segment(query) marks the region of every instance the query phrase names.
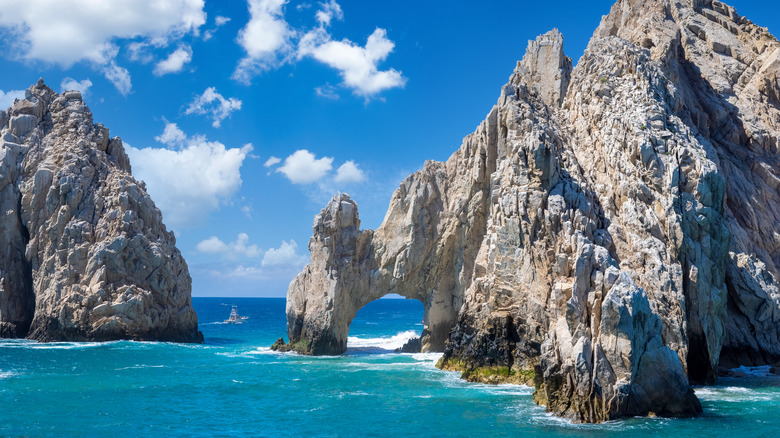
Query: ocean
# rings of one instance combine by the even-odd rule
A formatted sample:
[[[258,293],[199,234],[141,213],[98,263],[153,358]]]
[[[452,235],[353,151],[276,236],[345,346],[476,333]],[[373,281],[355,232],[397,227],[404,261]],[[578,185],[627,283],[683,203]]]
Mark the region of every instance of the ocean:
[[[768,437],[780,433],[780,378],[768,375],[767,368],[750,369],[746,378],[721,378],[716,386],[696,389],[705,413],[696,419],[635,418],[594,425],[577,425],[549,415],[532,401],[532,388],[512,385],[491,386],[460,381],[458,373],[439,371],[434,365],[440,354],[397,354],[392,351],[421,332],[422,306],[418,301],[384,299],[363,307],[351,325],[347,354],[337,357],[308,357],[270,351],[268,347],[285,332],[285,299],[193,298],[206,343],[199,345],[130,342],[41,344],[24,340],[0,340],[0,436],[209,436],[322,437],[484,437],[588,436],[599,437],[689,436]],[[237,305],[240,314],[250,317],[243,325],[222,324],[230,312],[230,305]]]

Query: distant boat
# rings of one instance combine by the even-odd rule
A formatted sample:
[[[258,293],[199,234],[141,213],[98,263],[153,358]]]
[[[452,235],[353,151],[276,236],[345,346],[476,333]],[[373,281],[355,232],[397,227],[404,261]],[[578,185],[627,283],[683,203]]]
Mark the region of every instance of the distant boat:
[[[230,315],[228,319],[224,321],[224,323],[235,324],[241,324],[245,322],[248,318],[247,316],[242,316],[238,315],[237,310],[237,306],[233,305],[232,308]]]

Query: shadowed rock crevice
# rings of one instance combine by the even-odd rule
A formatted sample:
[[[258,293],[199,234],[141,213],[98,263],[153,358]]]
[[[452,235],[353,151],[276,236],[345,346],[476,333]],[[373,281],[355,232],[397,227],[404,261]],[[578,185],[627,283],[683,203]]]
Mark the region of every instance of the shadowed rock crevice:
[[[11,208],[6,208],[5,204],[0,206],[5,213],[3,223],[0,227],[5,244],[3,245],[0,272],[9,272],[0,278],[0,337],[13,338],[22,338],[27,336],[35,312],[35,297],[33,292],[32,269],[24,254],[24,250],[29,240],[29,232],[21,221],[20,213],[21,209],[21,198],[11,185],[4,188],[3,204],[10,203],[16,204]]]

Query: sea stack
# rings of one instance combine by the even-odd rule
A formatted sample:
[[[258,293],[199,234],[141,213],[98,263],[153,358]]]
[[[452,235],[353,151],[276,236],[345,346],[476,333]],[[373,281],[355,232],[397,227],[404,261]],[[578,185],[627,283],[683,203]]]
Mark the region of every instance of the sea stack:
[[[289,287],[287,306],[289,347],[308,354],[344,353],[349,324],[361,306],[390,292],[422,301],[425,311],[422,350],[445,352],[439,365],[475,381],[492,374],[490,381],[533,381],[536,401],[553,413],[579,422],[598,422],[633,415],[695,416],[702,408],[690,385],[713,383],[720,367],[775,364],[780,357],[780,42],[722,2],[707,0],[619,0],[603,20],[575,68],[563,52],[563,37],[556,29],[531,41],[488,116],[445,163],[429,162],[394,191],[384,222],[376,231],[360,230],[356,203],[345,195],[335,197],[315,220],[310,263]]]
[[[91,113],[77,90],[56,94],[40,80],[26,91],[25,99],[15,101],[7,111],[0,110],[0,234],[3,243],[0,247],[0,337],[15,337],[46,341],[102,341],[122,339],[188,342],[202,342],[191,301],[191,279],[185,262],[175,244],[175,236],[164,227],[161,214],[147,193],[144,184],[132,178],[130,163],[119,137],[110,138],[108,128],[93,122]]]

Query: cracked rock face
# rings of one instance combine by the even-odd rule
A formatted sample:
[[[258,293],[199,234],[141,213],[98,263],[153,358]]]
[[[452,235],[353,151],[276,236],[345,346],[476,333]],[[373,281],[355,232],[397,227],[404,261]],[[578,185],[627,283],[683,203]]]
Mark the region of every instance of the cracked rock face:
[[[534,399],[555,414],[586,423],[636,415],[693,416],[702,411],[690,385],[713,383],[719,366],[772,364],[780,360],[780,295],[778,287],[780,260],[780,43],[721,1],[619,0],[603,20],[576,68],[563,53],[563,37],[554,30],[532,41],[486,119],[446,163],[428,162],[394,193],[384,223],[375,231],[358,229],[357,206],[346,194],[335,197],[315,220],[311,263],[289,286],[287,312],[291,348],[310,354],[339,354],[345,350],[349,323],[361,306],[390,292],[423,301],[426,313],[423,350],[445,351],[439,367],[463,371],[464,378],[492,372],[508,381],[534,381]]]
[[[197,329],[197,317],[191,305],[191,281],[186,264],[175,244],[175,237],[163,226],[161,214],[147,193],[144,184],[133,179],[128,158],[118,137],[110,138],[108,129],[92,122],[92,115],[76,90],[56,94],[40,80],[6,111],[0,111],[0,205],[3,217],[0,227],[0,337],[23,337],[43,341],[99,341],[119,339],[201,342],[203,337]]]

